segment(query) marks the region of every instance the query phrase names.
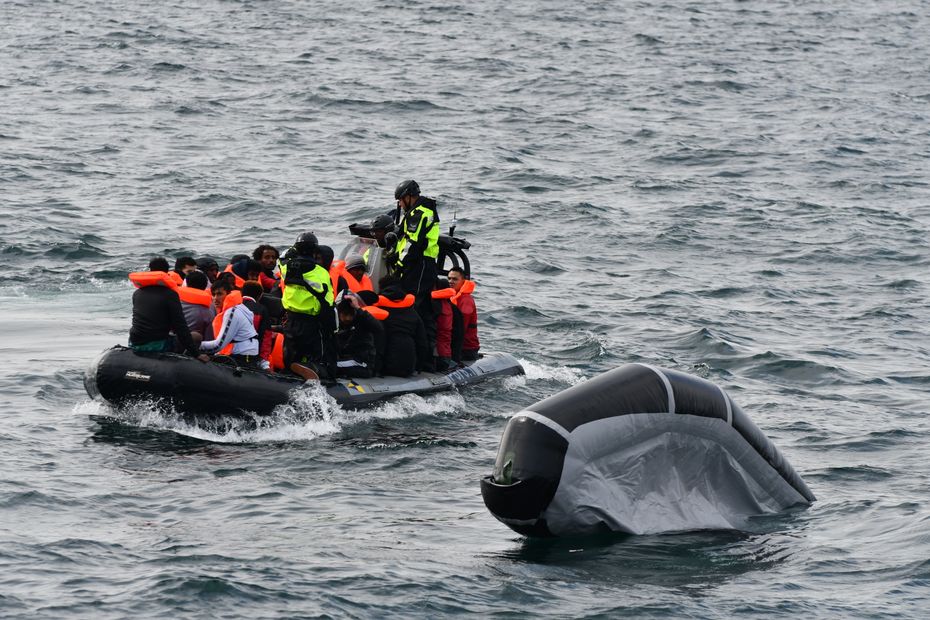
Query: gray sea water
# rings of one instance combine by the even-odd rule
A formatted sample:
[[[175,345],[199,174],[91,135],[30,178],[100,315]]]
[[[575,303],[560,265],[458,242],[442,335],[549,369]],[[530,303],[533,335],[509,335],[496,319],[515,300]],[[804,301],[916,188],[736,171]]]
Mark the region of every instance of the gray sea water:
[[[567,617],[925,617],[930,597],[927,294],[930,152],[930,4],[916,0],[860,2],[404,2],[342,3],[267,1],[7,1],[0,3],[0,337],[5,361],[0,370],[0,617],[63,618],[563,616]],[[396,182],[415,177],[472,243],[481,337],[485,349],[510,351],[526,363],[528,376],[425,399],[408,396],[365,412],[346,412],[314,393],[261,428],[200,429],[146,405],[116,411],[87,399],[81,373],[100,350],[127,339],[131,289],[124,276],[156,254],[230,256],[267,242],[285,247],[306,228],[338,246],[352,221],[365,221],[389,205]],[[809,509],[756,521],[751,531],[527,542],[494,520],[483,506],[477,481],[490,471],[507,416],[586,377],[633,360],[691,372],[720,384],[776,443],[820,499]]]

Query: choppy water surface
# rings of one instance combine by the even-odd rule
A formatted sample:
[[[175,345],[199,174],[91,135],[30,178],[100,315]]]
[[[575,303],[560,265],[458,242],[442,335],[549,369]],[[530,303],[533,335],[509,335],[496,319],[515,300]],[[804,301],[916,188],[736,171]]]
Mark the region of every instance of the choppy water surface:
[[[927,424],[928,147],[928,10],[924,2],[441,3],[387,2],[342,6],[315,2],[83,3],[69,1],[0,3],[0,334],[7,360],[0,373],[6,423],[0,437],[0,616],[48,618],[354,616],[539,615],[924,617],[930,596]],[[88,401],[81,383],[82,370],[101,349],[126,338],[131,290],[124,276],[155,254],[231,255],[267,241],[284,246],[305,228],[338,245],[349,222],[366,220],[388,204],[395,182],[412,175],[472,242],[484,347],[509,351],[525,361],[530,375],[428,399],[406,397],[367,412],[347,413],[312,392],[270,425],[202,428],[143,404],[119,412]],[[629,361],[643,361],[691,372],[721,384],[776,442],[821,500],[810,509],[759,521],[751,532],[530,542],[494,521],[482,504],[477,479],[489,472],[506,416],[581,379]]]

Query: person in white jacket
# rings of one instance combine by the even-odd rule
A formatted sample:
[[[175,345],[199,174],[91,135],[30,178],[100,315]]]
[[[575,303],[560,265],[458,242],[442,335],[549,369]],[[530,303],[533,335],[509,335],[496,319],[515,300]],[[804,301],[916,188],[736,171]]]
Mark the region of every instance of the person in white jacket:
[[[259,357],[259,343],[255,327],[253,314],[242,302],[241,293],[232,290],[232,286],[228,279],[219,279],[213,284],[212,292],[215,305],[222,318],[219,328],[215,330],[215,339],[200,343],[200,351],[214,355],[232,342],[233,346],[230,356],[240,365],[259,366],[261,361]]]

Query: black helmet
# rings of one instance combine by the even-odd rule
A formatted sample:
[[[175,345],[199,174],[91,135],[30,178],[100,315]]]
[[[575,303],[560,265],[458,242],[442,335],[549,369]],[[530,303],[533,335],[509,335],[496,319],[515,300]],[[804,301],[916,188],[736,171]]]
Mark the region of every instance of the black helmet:
[[[420,189],[416,181],[412,180],[405,180],[398,185],[395,190],[395,199],[399,200],[407,195],[420,196]]]
[[[314,252],[318,246],[318,240],[316,236],[313,232],[305,232],[300,234],[294,244],[295,249],[302,254],[308,254]]]
[[[394,220],[392,216],[388,214],[383,214],[374,218],[370,226],[370,230],[374,231],[385,230],[385,231],[393,229],[394,225]]]

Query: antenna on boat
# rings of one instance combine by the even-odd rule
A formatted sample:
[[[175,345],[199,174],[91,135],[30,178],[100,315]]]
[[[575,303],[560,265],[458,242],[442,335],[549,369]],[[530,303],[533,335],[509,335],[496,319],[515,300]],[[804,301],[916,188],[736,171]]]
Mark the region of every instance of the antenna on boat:
[[[453,218],[452,218],[450,227],[449,231],[449,235],[450,237],[454,236],[455,229],[457,224],[456,218],[457,206],[453,211]]]

